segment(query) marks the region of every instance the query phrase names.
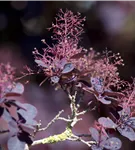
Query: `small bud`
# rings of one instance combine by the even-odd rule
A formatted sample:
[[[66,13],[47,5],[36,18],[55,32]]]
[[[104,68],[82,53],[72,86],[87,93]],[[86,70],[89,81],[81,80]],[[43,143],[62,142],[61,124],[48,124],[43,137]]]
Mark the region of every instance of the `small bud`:
[[[40,40],[44,43],[45,43],[45,39]]]

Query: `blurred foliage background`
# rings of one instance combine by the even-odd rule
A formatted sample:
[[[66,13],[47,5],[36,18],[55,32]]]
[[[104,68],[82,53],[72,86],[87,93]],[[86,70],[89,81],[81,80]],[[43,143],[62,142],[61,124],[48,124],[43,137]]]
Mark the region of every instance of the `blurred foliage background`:
[[[34,59],[32,55],[32,51],[34,47],[35,47],[41,51],[44,46],[41,41],[41,39],[45,39],[51,46],[52,42],[50,38],[51,34],[46,28],[50,27],[54,19],[60,8],[72,10],[74,13],[78,12],[82,13],[82,16],[86,16],[86,20],[84,28],[85,32],[82,36],[82,41],[79,43],[86,48],[93,47],[96,51],[101,52],[106,49],[113,51],[115,53],[119,52],[124,60],[125,66],[119,68],[120,72],[121,78],[130,81],[131,77],[135,77],[135,2],[131,1],[116,1],[112,2],[102,1],[36,1],[21,1],[2,2],[1,0],[0,5],[0,62],[9,62],[19,70],[21,71],[23,66],[27,65],[34,69],[35,67]],[[38,119],[42,119],[43,125],[44,127],[62,108],[66,109],[65,114],[69,112],[68,104],[68,100],[65,94],[61,91],[55,92],[54,88],[50,86],[49,82],[47,82],[41,87],[38,86],[40,82],[44,79],[44,76],[29,77],[30,83],[26,85],[26,89],[24,95],[24,99],[21,101],[29,101],[29,103],[33,103],[39,110],[39,114]],[[82,144],[69,142],[57,143],[59,144],[39,146],[42,150],[66,149],[65,150],[77,148],[79,150],[88,150],[89,148]],[[57,122],[47,132],[37,135],[37,139],[46,136],[53,134],[59,133],[63,131],[65,123]],[[84,121],[77,126],[75,132],[83,133],[83,132],[87,133],[90,125],[92,116],[89,114],[84,117]],[[130,143],[127,139],[123,138],[126,143],[122,148],[122,150],[127,150],[133,148],[127,146],[133,146],[134,142]],[[32,149],[37,149],[37,146]]]

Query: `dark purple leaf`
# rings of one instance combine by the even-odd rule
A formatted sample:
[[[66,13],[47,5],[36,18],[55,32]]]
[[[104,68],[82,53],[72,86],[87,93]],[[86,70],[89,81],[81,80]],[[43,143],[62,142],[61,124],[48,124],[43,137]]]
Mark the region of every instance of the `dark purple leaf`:
[[[11,106],[10,102],[6,102],[4,103],[7,107],[11,107]]]
[[[23,142],[25,142],[29,145],[31,145],[33,142],[30,136],[30,134],[24,131],[20,132],[18,135],[18,139]]]
[[[18,114],[17,112],[19,120],[21,123],[26,123],[26,121],[19,112]]]
[[[111,114],[118,120],[120,119],[120,116],[116,109],[115,109],[111,107],[112,108],[109,108]]]
[[[112,97],[117,97],[115,98],[119,97],[121,98],[121,97],[125,96],[123,93],[110,91],[104,91],[103,95],[106,96],[104,95]]]
[[[121,106],[117,106],[116,109],[117,111],[121,111],[123,108]]]
[[[91,87],[91,84],[84,80],[78,80],[78,82],[80,82],[84,84],[86,86]]]
[[[86,52],[80,52],[82,53],[78,53],[72,56],[71,59],[78,59],[84,57],[86,54]]]

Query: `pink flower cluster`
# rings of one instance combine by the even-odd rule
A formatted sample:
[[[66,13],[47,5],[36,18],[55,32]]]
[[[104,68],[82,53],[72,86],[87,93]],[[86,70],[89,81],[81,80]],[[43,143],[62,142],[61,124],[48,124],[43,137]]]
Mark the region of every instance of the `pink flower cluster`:
[[[7,89],[9,87],[10,89],[13,84],[14,76],[15,72],[14,68],[9,65],[11,64],[0,64],[0,97],[1,99],[4,93]]]
[[[47,76],[52,77],[54,76],[58,78],[60,77],[66,63],[70,62],[71,57],[76,54],[81,52],[82,50],[82,48],[78,46],[78,43],[80,39],[79,37],[83,32],[83,22],[85,19],[86,18],[81,18],[80,14],[78,13],[75,15],[70,11],[63,12],[61,9],[60,11],[56,18],[55,23],[53,23],[51,28],[48,28],[55,34],[52,36],[52,40],[56,40],[56,44],[51,47],[44,41],[46,40],[42,40],[46,46],[46,48],[43,48],[43,54],[40,54],[36,48],[33,52],[35,58],[35,62],[41,67],[42,67],[44,72]]]

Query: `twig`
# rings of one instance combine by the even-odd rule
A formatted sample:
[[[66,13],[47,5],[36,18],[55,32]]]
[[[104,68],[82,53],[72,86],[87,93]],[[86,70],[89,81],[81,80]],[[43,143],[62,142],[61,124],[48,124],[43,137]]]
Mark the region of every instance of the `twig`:
[[[81,112],[77,113],[77,116],[82,115],[83,115],[89,111],[92,111],[96,109],[96,106],[91,109],[89,108]]]
[[[66,122],[71,122],[72,120],[73,119],[68,119],[61,117],[59,117],[58,120],[62,120]]]
[[[89,147],[92,147],[90,146],[96,142],[94,141],[86,141],[84,140],[80,137],[74,135],[70,138],[69,139],[69,140],[74,141],[79,141],[83,143]]]
[[[38,131],[44,131],[50,127],[55,121],[59,119],[59,117],[64,111],[65,110],[61,110],[54,118],[55,119],[53,119],[49,122],[45,128],[38,129]]]

